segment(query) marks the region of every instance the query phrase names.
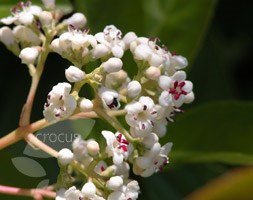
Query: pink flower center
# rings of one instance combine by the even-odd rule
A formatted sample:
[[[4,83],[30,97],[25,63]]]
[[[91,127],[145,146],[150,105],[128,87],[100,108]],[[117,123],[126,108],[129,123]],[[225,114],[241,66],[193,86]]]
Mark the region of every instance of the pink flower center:
[[[125,139],[124,139],[122,134],[121,133],[117,136],[116,137],[116,138],[119,143],[118,148],[123,150],[125,152],[129,151],[128,150],[127,145],[130,143]]]
[[[177,81],[175,81],[173,87],[174,88],[169,89],[169,93],[173,95],[174,95],[174,99],[177,100],[179,99],[181,95],[187,95],[187,92],[186,91],[182,89],[185,85],[186,84],[185,81],[180,82],[180,83]]]

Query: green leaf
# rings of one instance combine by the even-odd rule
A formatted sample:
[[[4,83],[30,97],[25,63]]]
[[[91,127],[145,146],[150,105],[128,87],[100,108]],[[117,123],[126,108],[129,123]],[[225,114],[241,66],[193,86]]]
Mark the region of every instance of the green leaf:
[[[188,1],[182,0],[150,0],[146,1],[143,1],[143,5],[145,16],[145,25],[149,36],[155,36],[159,37],[164,44],[168,47],[170,51],[175,52],[184,56],[188,58],[189,62],[191,63],[197,52],[203,40],[210,21],[212,17],[214,9],[216,4],[216,0],[207,0],[203,1],[195,0]]]
[[[186,200],[203,200],[201,199],[210,200],[221,200],[252,199],[253,193],[252,187],[253,181],[253,167],[248,167],[250,168],[241,168],[233,170],[216,179],[197,190],[187,197]]]
[[[176,116],[176,122],[168,126],[169,131],[168,136],[164,138],[173,142],[173,147],[170,158],[172,163],[193,162],[219,162],[231,164],[253,164],[253,148],[252,150],[253,130],[252,116],[253,110],[253,103],[247,102],[225,101],[221,102],[214,102],[190,109],[180,116]]]

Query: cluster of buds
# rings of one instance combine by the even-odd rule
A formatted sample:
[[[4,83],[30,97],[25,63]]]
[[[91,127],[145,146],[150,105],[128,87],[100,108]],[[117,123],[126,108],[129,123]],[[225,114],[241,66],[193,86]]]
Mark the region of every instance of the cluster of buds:
[[[61,168],[60,177],[72,177],[58,180],[56,200],[73,200],[90,199],[99,200],[106,199],[133,200],[137,199],[140,192],[140,188],[137,181],[133,180],[129,176],[130,169],[137,175],[147,177],[163,169],[169,162],[168,154],[172,146],[171,142],[162,145],[159,140],[167,134],[167,124],[172,122],[176,112],[182,112],[181,105],[190,103],[194,100],[193,85],[190,81],[186,80],[186,73],[182,70],[189,64],[183,56],[172,53],[163,45],[159,45],[160,40],[156,38],[139,37],[133,32],[129,32],[124,35],[115,25],[107,25],[102,32],[91,34],[86,26],[86,17],[80,13],[76,13],[68,19],[61,20],[61,15],[55,8],[54,1],[44,0],[45,10],[37,6],[33,6],[29,3],[21,3],[12,9],[12,16],[2,19],[1,22],[7,25],[16,24],[12,30],[7,26],[0,28],[0,39],[10,50],[21,58],[22,64],[33,65],[39,62],[38,59],[43,59],[41,52],[45,51],[57,53],[72,63],[65,71],[66,82],[58,83],[48,94],[43,113],[46,120],[51,123],[70,118],[73,114],[93,112],[105,120],[116,129],[115,133],[104,129],[101,134],[104,138],[103,146],[94,139],[84,140],[80,137],[76,138],[72,146],[72,151],[68,149],[62,149],[58,154],[58,162]],[[123,63],[122,58],[126,51],[130,51],[137,66],[137,73],[131,78],[127,72],[127,63]],[[93,98],[87,98],[88,95],[80,96],[80,90],[88,84],[94,91]],[[122,111],[126,123],[121,124],[112,114],[115,110]],[[91,71],[87,71],[86,66],[90,63],[97,66]],[[80,189],[76,183],[82,180],[83,184]],[[58,33],[57,36],[50,33]]]

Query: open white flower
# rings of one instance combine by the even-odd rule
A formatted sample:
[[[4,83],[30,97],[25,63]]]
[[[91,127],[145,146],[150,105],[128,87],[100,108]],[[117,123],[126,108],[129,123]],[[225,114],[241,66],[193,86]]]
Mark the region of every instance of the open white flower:
[[[163,170],[164,166],[168,164],[169,163],[168,156],[167,156],[171,149],[172,145],[172,143],[166,143],[162,148],[161,145],[159,143],[155,143],[151,149],[144,154],[144,156],[141,156],[136,159],[136,163],[139,167],[143,169],[142,173],[140,175],[144,177],[147,177],[152,175],[154,173]]]
[[[158,82],[160,87],[164,90],[159,98],[159,102],[162,106],[166,106],[173,105],[176,107],[179,107],[184,103],[185,99],[185,95],[186,95],[192,92],[193,85],[192,82],[185,80],[186,78],[186,73],[183,71],[177,71],[172,77],[164,76],[162,76],[160,77]]]
[[[121,31],[118,29],[113,25],[109,25],[104,28],[103,32],[97,33],[95,36],[95,37],[100,44],[100,45],[95,48],[93,53],[96,58],[99,58],[111,53],[115,57],[120,58],[123,56],[124,52],[124,43],[121,39],[121,35],[122,35]]]
[[[155,119],[157,115],[157,111],[156,111],[154,102],[153,101],[150,97],[145,96],[141,96],[138,102],[134,101],[134,102],[128,104],[125,108],[125,109],[127,113],[125,117],[127,123],[138,132],[146,133],[151,132],[152,128],[154,125]]]
[[[59,83],[51,89],[53,90],[49,92],[47,99],[47,101],[44,106],[44,109],[43,113],[45,118],[48,122],[55,122],[61,119],[64,119],[70,116],[74,111],[77,105],[75,98],[71,95],[69,94],[71,89],[71,84],[67,83],[62,82],[64,83]]]
[[[7,25],[9,25],[13,23],[18,24],[30,25],[35,21],[35,17],[38,17],[42,11],[42,9],[38,6],[32,6],[30,2],[29,1],[25,3],[21,2],[19,2],[17,6],[13,7],[11,11],[12,11],[12,16],[9,16],[1,19],[1,22]]]
[[[79,200],[83,198],[83,196],[80,190],[79,190],[75,188],[77,187],[73,186],[71,187],[65,192],[65,196],[66,200]]]
[[[37,35],[30,29],[25,26],[21,25],[17,25],[13,30],[14,38],[15,36],[16,40],[24,44],[25,44],[25,46],[29,45],[30,46],[37,46],[41,44],[41,40],[38,35]]]
[[[109,131],[102,131],[102,134],[106,140],[107,145],[106,150],[106,152],[108,155],[113,157],[113,162],[115,165],[119,165],[122,164],[123,160],[128,158],[128,157],[131,152],[132,148],[128,141],[125,139],[124,135],[118,132],[115,134]]]
[[[120,106],[119,98],[119,94],[115,91],[102,86],[99,90],[98,93],[98,94],[102,101],[104,108],[112,110],[115,110],[119,108]]]

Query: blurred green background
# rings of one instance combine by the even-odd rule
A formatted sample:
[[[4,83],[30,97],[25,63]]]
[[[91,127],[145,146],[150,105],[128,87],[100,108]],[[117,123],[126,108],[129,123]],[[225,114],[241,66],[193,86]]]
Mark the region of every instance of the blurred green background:
[[[139,198],[147,200],[166,199],[177,200],[186,198],[198,200],[216,199],[220,200],[253,199],[253,191],[250,187],[253,183],[252,170],[250,166],[253,162],[253,102],[253,81],[252,77],[253,69],[253,28],[252,24],[253,14],[252,10],[253,6],[253,1],[215,0],[111,0],[104,1],[96,0],[73,0],[69,2],[59,0],[58,3],[64,6],[72,5],[75,11],[84,12],[88,19],[88,26],[93,34],[100,31],[107,25],[114,24],[125,33],[129,31],[135,31],[138,36],[157,37],[173,52],[183,55],[189,59],[188,78],[193,82],[196,99],[193,104],[185,107],[185,113],[176,117],[176,122],[168,125],[168,132],[163,141],[169,140],[174,143],[170,158],[170,164],[163,172],[146,179],[140,179],[142,192]],[[18,127],[19,114],[29,89],[30,78],[26,67],[20,64],[20,60],[7,51],[4,45],[0,43],[0,58],[1,62],[0,83],[2,87],[2,94],[0,100],[0,130],[1,137]],[[52,185],[56,180],[58,169],[55,159],[49,158],[34,158],[23,154],[26,143],[20,142],[0,151],[0,184],[28,188],[37,186],[41,181],[48,179]],[[36,97],[32,117],[32,122],[42,118],[43,105],[52,86],[60,82],[66,81],[63,71],[70,65],[67,61],[62,59],[56,54],[50,54]],[[21,173],[13,166],[11,159],[24,156],[36,160],[46,171],[46,176],[33,178]],[[6,1],[0,0],[0,16],[7,16],[9,8],[16,4],[15,0]],[[135,69],[128,57],[124,60],[125,66],[128,70]],[[32,198],[14,197],[0,194],[0,199],[30,199]],[[192,192],[202,188],[205,184],[205,189],[199,190],[198,194],[190,196]],[[97,126],[94,130],[98,132],[102,127]],[[231,174],[224,176],[227,171]],[[216,177],[221,177],[215,182]]]

